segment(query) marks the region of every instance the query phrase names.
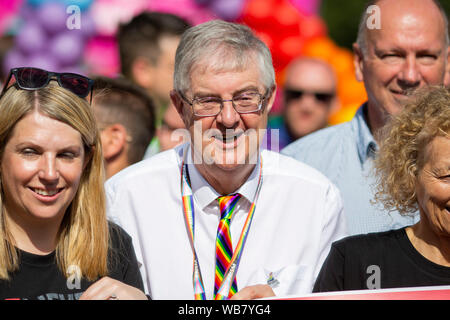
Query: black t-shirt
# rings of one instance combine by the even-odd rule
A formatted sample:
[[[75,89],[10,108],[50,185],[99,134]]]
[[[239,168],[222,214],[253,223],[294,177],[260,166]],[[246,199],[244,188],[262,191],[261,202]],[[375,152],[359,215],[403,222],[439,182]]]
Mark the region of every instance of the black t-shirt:
[[[329,254],[323,265],[314,285],[313,292],[374,289],[446,285],[450,285],[450,268],[433,263],[420,254],[413,246],[406,233],[405,227],[397,230],[353,236],[334,242]]]
[[[0,280],[0,300],[8,299],[19,300],[78,300],[82,294],[94,281],[88,281],[84,278],[77,277],[76,267],[71,267],[70,275],[67,279],[56,265],[55,251],[47,255],[36,255],[18,249],[20,260],[19,269],[10,275],[10,280]],[[120,281],[140,289],[144,292],[142,279],[139,270],[131,238],[123,229],[113,223],[109,223],[109,227],[111,243],[108,257],[109,277]]]

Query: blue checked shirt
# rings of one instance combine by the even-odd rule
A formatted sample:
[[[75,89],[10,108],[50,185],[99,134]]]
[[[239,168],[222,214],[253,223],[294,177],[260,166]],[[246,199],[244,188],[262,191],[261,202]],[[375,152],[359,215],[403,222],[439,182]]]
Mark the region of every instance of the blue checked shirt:
[[[290,156],[319,170],[337,186],[341,193],[344,203],[344,211],[347,223],[347,230],[350,235],[384,231],[411,225],[418,221],[420,215],[410,216],[402,216],[397,211],[389,212],[383,209],[381,205],[373,203],[375,178],[372,171],[375,152],[378,147],[364,119],[364,109],[368,106],[364,103],[351,121],[324,129],[311,134],[292,143],[283,149],[281,153]]]

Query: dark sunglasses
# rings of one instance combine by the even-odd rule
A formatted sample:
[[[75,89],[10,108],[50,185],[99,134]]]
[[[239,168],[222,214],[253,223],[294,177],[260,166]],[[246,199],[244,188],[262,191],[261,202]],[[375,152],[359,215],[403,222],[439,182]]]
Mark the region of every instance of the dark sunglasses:
[[[20,89],[27,90],[36,90],[47,86],[50,80],[56,79],[59,85],[80,97],[84,98],[91,92],[90,100],[92,101],[92,93],[94,81],[93,80],[81,75],[73,73],[62,73],[50,72],[42,69],[30,67],[22,67],[20,68],[13,68],[11,70],[0,95],[1,98],[3,95],[10,86],[9,85],[12,76],[14,74],[15,82]]]
[[[298,99],[305,95],[305,94],[309,94],[313,95],[316,100],[317,101],[325,104],[329,104],[334,97],[336,93],[332,92],[333,93],[325,92],[314,92],[302,90],[288,89],[284,89],[284,95],[287,103],[288,102]]]

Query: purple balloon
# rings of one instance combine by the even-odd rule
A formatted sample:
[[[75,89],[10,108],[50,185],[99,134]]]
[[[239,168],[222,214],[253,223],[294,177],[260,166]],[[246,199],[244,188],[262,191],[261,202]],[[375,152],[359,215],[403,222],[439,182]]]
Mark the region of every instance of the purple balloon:
[[[27,66],[32,67],[34,67],[44,69],[48,71],[58,72],[59,71],[59,67],[58,62],[54,58],[47,54],[43,53],[37,53],[29,58],[27,61]]]
[[[209,6],[212,1],[213,0],[195,0],[195,3],[199,5],[200,6]]]
[[[23,21],[33,20],[34,19],[36,15],[36,11],[32,6],[25,4],[20,8],[19,13],[19,15]]]
[[[28,54],[32,54],[43,50],[47,40],[46,34],[38,24],[32,21],[28,21],[22,28],[19,32],[16,38],[16,45],[23,53]]]
[[[50,34],[55,34],[61,31],[66,29],[66,21],[68,17],[65,10],[66,10],[63,4],[58,2],[49,2],[44,4],[37,9],[37,18],[42,27],[46,31]]]
[[[95,35],[96,33],[96,24],[91,14],[87,14],[83,13],[81,16],[81,21],[80,30],[83,35],[85,38],[89,38]]]
[[[214,0],[210,5],[210,9],[215,13],[221,18],[225,20],[232,21],[236,19],[241,15],[244,5],[244,0]]]
[[[9,51],[8,51],[5,56],[3,62],[3,71],[5,75],[6,76],[12,68],[21,67],[26,66],[25,58],[17,49],[13,49]]]
[[[77,65],[72,65],[74,66],[65,66],[60,68],[59,72],[75,73],[78,74],[84,75],[85,72],[82,71],[81,67]]]
[[[71,31],[66,31],[66,32],[59,34],[51,40],[49,47],[49,52],[62,66],[75,65],[78,63],[83,54],[84,44],[83,39],[80,33]]]

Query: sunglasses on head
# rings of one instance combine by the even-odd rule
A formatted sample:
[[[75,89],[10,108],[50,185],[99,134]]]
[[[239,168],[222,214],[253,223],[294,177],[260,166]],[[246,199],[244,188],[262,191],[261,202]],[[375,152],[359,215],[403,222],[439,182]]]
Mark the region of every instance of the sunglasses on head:
[[[285,89],[284,92],[285,97],[286,101],[287,102],[298,99],[302,97],[306,94],[310,94],[313,95],[316,100],[317,101],[326,104],[330,103],[333,98],[334,98],[335,94],[334,92],[316,92],[303,90],[291,89]]]
[[[73,73],[62,73],[50,72],[42,69],[29,67],[12,68],[2,90],[0,97],[4,94],[9,87],[9,82],[14,74],[15,82],[20,89],[27,90],[36,90],[47,86],[50,80],[56,79],[59,85],[60,86],[70,91],[80,97],[85,98],[90,93],[92,98],[93,80],[81,75]]]

